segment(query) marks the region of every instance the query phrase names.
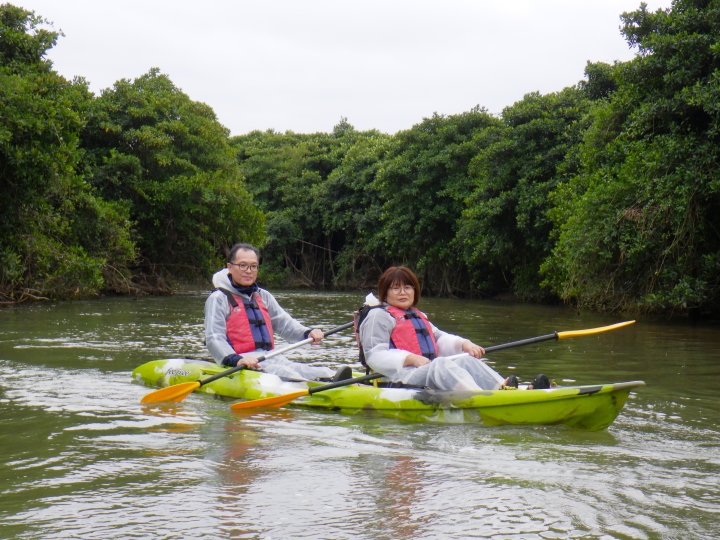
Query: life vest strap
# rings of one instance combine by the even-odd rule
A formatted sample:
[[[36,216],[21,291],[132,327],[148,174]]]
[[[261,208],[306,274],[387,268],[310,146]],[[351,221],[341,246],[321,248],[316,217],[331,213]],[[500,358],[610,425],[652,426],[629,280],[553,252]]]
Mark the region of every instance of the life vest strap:
[[[234,296],[231,292],[226,289],[223,288],[219,288],[215,290],[219,290],[224,294],[225,294],[228,299],[229,302],[233,309],[238,307],[238,304]]]

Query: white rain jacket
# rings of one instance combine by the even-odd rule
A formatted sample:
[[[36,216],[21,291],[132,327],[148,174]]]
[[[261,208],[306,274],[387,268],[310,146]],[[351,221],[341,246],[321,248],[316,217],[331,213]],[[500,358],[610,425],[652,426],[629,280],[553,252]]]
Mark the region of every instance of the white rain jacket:
[[[221,365],[224,358],[235,353],[227,338],[226,320],[231,315],[231,308],[226,295],[217,289],[207,298],[205,306],[205,336],[207,348],[216,362]],[[280,306],[272,294],[268,291],[260,288],[258,292],[268,310],[274,332],[291,343],[305,339],[305,333],[311,330],[294,319]],[[281,377],[300,379],[313,379],[321,377],[332,377],[335,371],[329,368],[312,366],[291,362],[280,355],[264,361],[260,365],[264,371],[273,373]],[[224,288],[244,298],[250,298],[233,287],[228,270],[224,269],[214,274],[213,279],[213,287],[218,288]],[[264,355],[267,351],[259,350],[246,354],[256,356]]]
[[[401,349],[390,349],[390,336],[396,324],[395,318],[383,309],[371,309],[358,330],[367,365],[373,370],[386,376],[390,381],[419,386],[427,386],[436,390],[489,390],[498,388],[505,382],[502,377],[480,360],[463,353],[462,348],[464,338],[440,330],[430,323],[438,348],[438,358],[419,368],[414,366],[404,367],[403,363],[409,352]],[[463,355],[459,357],[447,358],[454,355]]]

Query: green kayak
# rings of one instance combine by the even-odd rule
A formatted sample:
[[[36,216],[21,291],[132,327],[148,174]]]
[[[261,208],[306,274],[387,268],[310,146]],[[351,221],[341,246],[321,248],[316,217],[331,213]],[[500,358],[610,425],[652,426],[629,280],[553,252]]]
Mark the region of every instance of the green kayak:
[[[631,390],[645,385],[642,381],[599,385],[556,387],[544,390],[507,390],[468,392],[443,392],[419,389],[384,388],[368,384],[356,384],[320,392],[295,400],[291,405],[327,409],[346,413],[374,413],[410,421],[424,421],[454,423],[477,423],[492,426],[562,424],[578,429],[594,431],[608,427],[618,415],[625,403]],[[252,400],[295,392],[324,383],[285,381],[274,375],[245,370],[201,386],[198,391],[225,397]],[[147,385],[164,387],[206,378],[225,370],[214,363],[200,360],[171,359],[152,361],[137,367],[132,374],[134,380]]]

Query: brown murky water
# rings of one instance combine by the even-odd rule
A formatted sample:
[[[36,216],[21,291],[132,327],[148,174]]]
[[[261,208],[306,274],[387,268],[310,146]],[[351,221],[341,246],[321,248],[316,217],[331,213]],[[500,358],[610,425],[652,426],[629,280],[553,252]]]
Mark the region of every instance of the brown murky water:
[[[717,326],[642,320],[632,327],[602,335],[545,343],[494,354],[496,370],[532,379],[538,372],[583,384],[644,379],[648,386],[633,394],[616,422],[605,432],[587,433],[556,426],[491,428],[474,425],[413,424],[387,419],[287,408],[241,417],[230,412],[228,402],[196,394],[175,407],[143,409],[138,401],[149,389],[130,382],[131,369],[148,360],[183,355],[204,355],[202,331],[203,292],[166,298],[115,299],[0,309],[0,538],[328,538],[396,539],[401,538],[718,538],[720,509],[720,332]],[[619,319],[556,308],[486,302],[424,299],[420,306],[438,326],[487,346],[546,333],[611,324]],[[286,309],[308,324],[330,327],[347,322],[364,295],[291,292],[276,295]],[[330,337],[323,346],[297,350],[293,359],[327,365],[355,361],[351,334]]]

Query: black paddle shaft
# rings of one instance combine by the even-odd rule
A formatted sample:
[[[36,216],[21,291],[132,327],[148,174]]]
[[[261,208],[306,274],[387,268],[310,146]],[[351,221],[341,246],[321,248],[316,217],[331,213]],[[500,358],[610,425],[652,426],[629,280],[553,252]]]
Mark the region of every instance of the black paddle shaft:
[[[511,348],[522,346],[534,343],[546,341],[556,339],[554,340],[560,339],[556,331],[554,333],[546,335],[540,336],[503,344],[488,347],[484,347],[485,353]]]
[[[376,373],[351,379],[344,380],[308,389],[308,394],[312,394],[318,392],[352,384],[365,382],[371,380],[383,377],[382,374]],[[557,333],[550,334],[517,341],[484,348],[485,352],[489,352],[522,346],[538,342],[548,341],[554,339],[559,339]]]
[[[335,388],[363,382],[384,377],[385,376],[379,373],[376,373],[350,379],[347,379],[308,389],[308,394],[310,395],[316,392],[328,390]]]
[[[234,367],[205,379],[198,381],[200,386],[204,385],[247,368],[243,363]],[[354,326],[354,322],[350,322],[332,329],[324,333],[324,336],[328,336]],[[290,346],[281,350],[276,350],[275,354],[271,353],[257,357],[257,360],[261,362],[269,357],[292,349],[301,344],[299,343],[294,346]]]

